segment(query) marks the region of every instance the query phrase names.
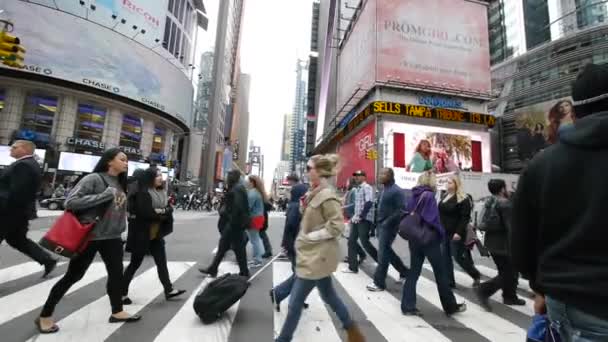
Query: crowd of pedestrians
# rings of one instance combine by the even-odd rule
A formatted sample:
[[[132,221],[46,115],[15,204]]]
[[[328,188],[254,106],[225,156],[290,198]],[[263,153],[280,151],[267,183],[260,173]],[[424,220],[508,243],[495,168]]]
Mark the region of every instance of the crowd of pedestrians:
[[[393,169],[385,168],[379,171],[380,192],[377,197],[363,170],[354,172],[347,194],[341,198],[330,183],[337,172],[338,158],[334,155],[315,155],[307,163],[308,185],[300,184],[297,177],[290,175],[291,195],[286,204],[286,219],[281,247],[292,266],[293,274],[269,292],[277,311],[282,301],[290,296],[287,315],[276,342],[292,341],[309,293],[316,288],[324,302],[332,308],[346,331],[348,342],[366,341],[333,284],[332,277],[341,260],[339,240],[345,233],[345,217],[349,224],[346,273],[356,274],[368,254],[377,264],[372,282],[366,289],[372,292],[385,292],[388,267],[393,265],[403,282],[401,308],[402,315],[423,316],[417,305],[416,287],[426,258],[430,262],[437,285],[439,299],[446,316],[467,311],[467,304],[457,302],[455,295],[454,260],[472,279],[472,286],[482,306],[492,311],[489,298],[501,289],[504,305],[526,305],[516,294],[519,275],[528,280],[535,293],[535,312],[540,315],[547,314],[551,324],[566,342],[608,341],[608,257],[603,222],[608,182],[603,176],[608,167],[608,67],[589,65],[575,81],[572,93],[576,112],[575,126],[559,132],[556,144],[547,148],[531,161],[522,174],[514,197],[510,196],[504,180],[492,179],[487,185],[489,195],[477,228],[485,233],[484,243],[498,269],[497,277],[483,282],[472,257],[470,240],[473,203],[458,175],[450,176],[444,193],[438,194],[436,175],[428,168],[426,146],[421,146],[410,169],[421,173],[413,189],[401,189],[396,183]],[[53,287],[35,323],[39,332],[45,334],[59,332],[52,315],[56,307],[71,287],[84,276],[98,252],[107,270],[107,293],[111,303],[110,323],[137,322],[142,316],[126,312],[123,307],[132,303],[128,295],[130,282],[146,254],[153,256],[167,301],[187,292],[174,288],[169,276],[164,238],[173,231],[173,211],[161,173],[154,166],[127,178],[127,155],[115,147],[103,154],[93,172],[81,179],[67,195],[65,206],[84,223],[96,223],[86,247],[70,260],[67,271]],[[217,276],[220,263],[229,249],[234,251],[242,276],[248,277],[250,268],[258,268],[273,252],[266,232],[271,205],[261,179],[255,176],[243,178],[238,170],[228,172],[224,199],[219,209],[218,228],[220,235],[217,251],[211,264],[199,271],[213,277]],[[11,156],[17,160],[0,175],[0,239],[40,263],[47,277],[55,268],[58,261],[27,237],[28,222],[33,216],[41,175],[40,167],[33,157],[35,146],[32,142],[19,140],[11,145]],[[409,240],[409,269],[394,250],[393,244],[399,234]],[[129,229],[126,248],[131,254],[129,266],[124,270],[122,233]],[[252,244],[252,260],[247,261],[247,242]],[[370,239],[375,230],[378,238],[377,249]],[[417,235],[411,230],[414,225],[424,234]]]

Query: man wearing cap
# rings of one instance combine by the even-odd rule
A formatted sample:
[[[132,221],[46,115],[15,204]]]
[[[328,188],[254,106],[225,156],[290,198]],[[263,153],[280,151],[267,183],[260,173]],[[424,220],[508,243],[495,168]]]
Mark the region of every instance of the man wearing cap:
[[[537,155],[530,163],[520,178],[514,201],[510,246],[514,264],[536,293],[535,312],[542,313],[547,312],[551,320],[561,333],[562,340],[570,342],[599,341],[608,341],[608,257],[606,219],[608,196],[608,110],[608,67],[589,64],[577,78],[572,87],[572,95],[576,114],[573,127],[560,133],[558,142]]]
[[[373,187],[366,182],[366,172],[359,170],[353,173],[357,184],[354,189],[355,195],[355,208],[353,217],[351,219],[352,226],[348,240],[348,269],[345,270],[346,273],[358,273],[358,266],[359,266],[357,250],[357,241],[360,240],[363,248],[372,258],[373,260],[377,262],[378,253],[375,247],[370,243],[370,233],[372,228],[374,217],[373,209],[374,197]]]

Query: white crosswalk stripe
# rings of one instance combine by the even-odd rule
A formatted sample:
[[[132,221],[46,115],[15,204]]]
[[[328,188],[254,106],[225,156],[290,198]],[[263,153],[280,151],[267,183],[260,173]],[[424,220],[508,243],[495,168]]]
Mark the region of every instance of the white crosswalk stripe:
[[[110,306],[105,291],[106,270],[103,262],[94,262],[84,277],[71,288],[66,296],[80,299],[80,307],[71,308],[60,317],[57,323],[61,329],[56,335],[37,335],[33,329],[32,318],[37,315],[51,288],[60,279],[60,274],[49,280],[42,280],[32,285],[32,278],[23,279],[42,271],[39,265],[29,262],[0,269],[0,335],[0,340],[20,342],[124,341],[124,331],[141,333],[148,341],[163,342],[179,342],[202,341],[211,342],[242,341],[259,341],[252,334],[246,340],[230,338],[242,329],[239,323],[248,318],[243,315],[253,311],[267,319],[265,340],[278,334],[287,316],[289,297],[282,302],[280,312],[276,312],[270,302],[267,288],[251,286],[244,300],[238,302],[216,323],[205,326],[195,314],[192,307],[195,296],[213,279],[201,277],[194,262],[179,262],[171,261],[167,264],[172,281],[188,279],[193,288],[187,288],[189,296],[175,303],[173,309],[164,314],[163,288],[158,279],[155,267],[150,262],[134,279],[130,288],[130,297],[135,303],[124,308],[131,313],[143,312],[143,320],[133,325],[109,324]],[[527,306],[511,307],[508,318],[488,312],[466,298],[472,294],[470,276],[456,270],[455,277],[460,289],[456,294],[458,302],[466,301],[468,310],[461,314],[439,318],[432,314],[422,317],[401,315],[400,289],[393,287],[391,291],[369,292],[365,286],[372,283],[372,277],[363,269],[357,274],[334,273],[334,283],[339,295],[350,303],[349,312],[354,313],[363,330],[376,336],[374,342],[428,341],[432,342],[471,341],[470,337],[462,340],[463,332],[494,342],[511,342],[525,339],[525,329],[520,326],[533,316],[531,300],[525,298]],[[293,340],[297,342],[323,341],[334,342],[342,341],[344,335],[340,322],[322,300],[317,290],[313,290],[306,301],[311,308],[304,310]],[[441,313],[441,305],[434,280],[426,272],[432,269],[426,264],[417,285],[417,296],[429,304],[423,304]],[[276,286],[292,274],[290,262],[276,262],[266,276],[269,282]],[[22,323],[32,330],[24,339],[6,338],[12,328]],[[219,274],[238,272],[238,266],[230,261],[220,264]],[[387,281],[392,287],[400,276],[390,267]],[[503,306],[499,293],[492,298],[494,306]],[[490,275],[496,270],[479,267],[484,274]],[[157,315],[147,323],[146,313]],[[16,285],[9,289],[4,288],[7,284]],[[19,288],[20,281],[27,285]],[[140,340],[136,334],[132,341]]]

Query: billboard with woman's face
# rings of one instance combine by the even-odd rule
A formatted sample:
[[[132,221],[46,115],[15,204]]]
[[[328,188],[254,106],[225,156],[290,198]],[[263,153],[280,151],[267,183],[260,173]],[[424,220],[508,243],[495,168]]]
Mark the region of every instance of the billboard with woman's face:
[[[522,108],[516,110],[517,143],[518,157],[522,162],[526,162],[533,158],[535,154],[542,150],[548,146],[557,142],[559,137],[559,133],[569,127],[572,123],[575,116],[574,108],[570,98],[565,98],[545,102]]]

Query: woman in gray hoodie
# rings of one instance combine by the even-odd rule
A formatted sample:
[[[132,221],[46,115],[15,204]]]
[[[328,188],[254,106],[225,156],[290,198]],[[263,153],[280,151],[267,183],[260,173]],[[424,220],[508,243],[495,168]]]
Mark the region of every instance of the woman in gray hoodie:
[[[92,173],[81,180],[70,193],[65,202],[65,208],[75,213],[81,222],[86,223],[96,222],[91,235],[91,241],[82,253],[70,260],[67,272],[53,287],[39,317],[36,321],[36,325],[40,333],[45,334],[58,332],[59,328],[54,322],[52,315],[57,304],[70,288],[74,284],[82,278],[93,261],[98,251],[108,271],[107,290],[113,312],[109,318],[110,323],[134,322],[140,319],[140,315],[132,315],[124,311],[121,296],[122,292],[123,264],[123,247],[121,235],[126,229],[127,208],[126,201],[128,160],[126,156],[118,147],[105,151]]]

